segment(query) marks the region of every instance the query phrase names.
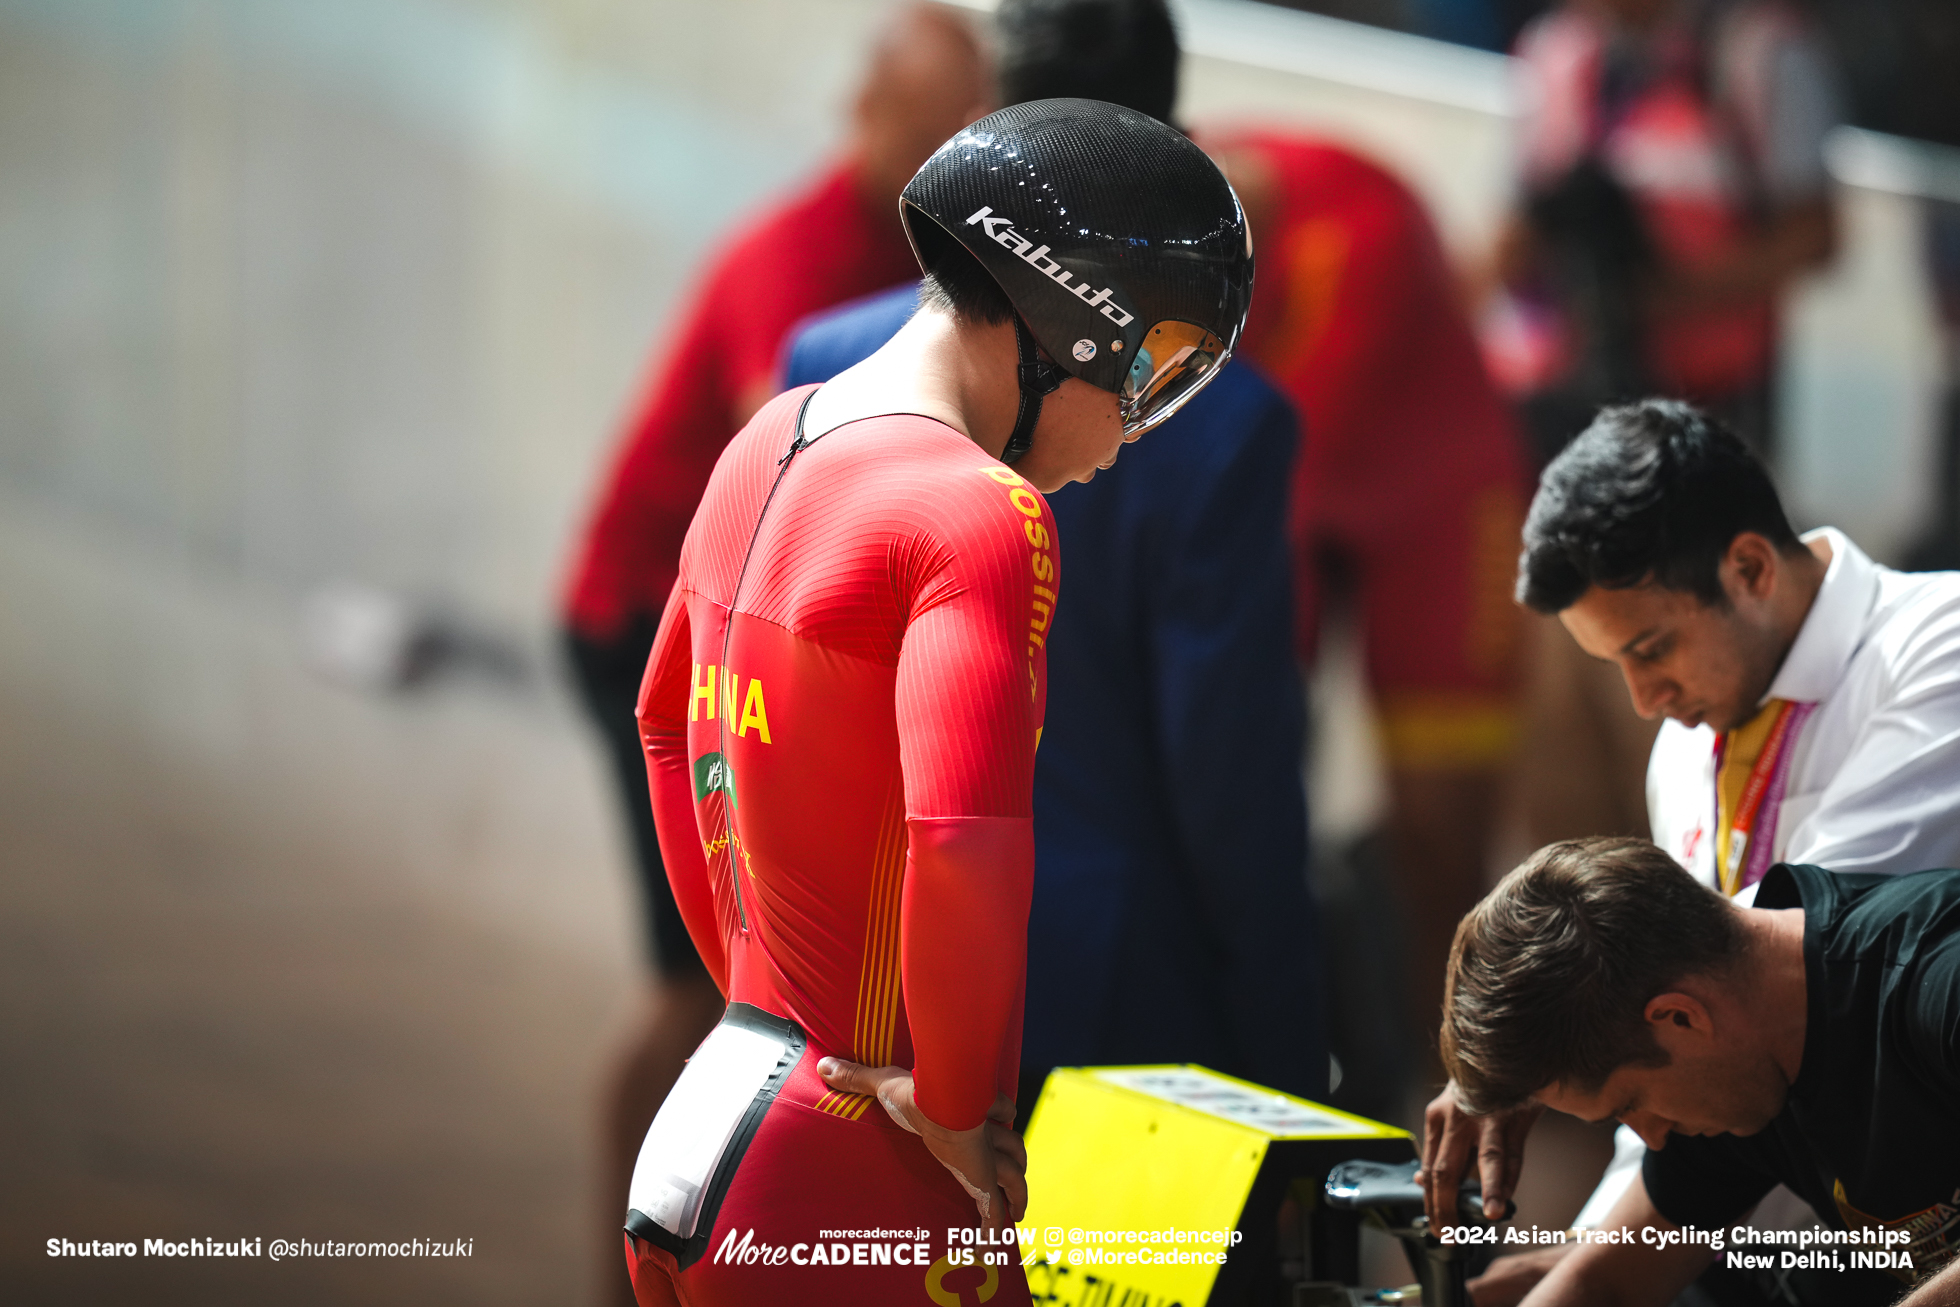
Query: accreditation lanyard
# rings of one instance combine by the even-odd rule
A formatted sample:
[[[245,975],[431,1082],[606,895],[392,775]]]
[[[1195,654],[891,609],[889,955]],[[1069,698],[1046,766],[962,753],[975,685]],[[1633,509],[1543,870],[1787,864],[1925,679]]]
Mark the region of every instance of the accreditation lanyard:
[[[1794,741],[1815,705],[1775,699],[1747,724],[1719,735],[1715,746],[1717,805],[1716,861],[1721,890],[1731,897],[1760,880],[1770,866],[1774,835],[1787,782]],[[1748,766],[1739,791],[1733,789],[1732,767]],[[1750,745],[1760,743],[1752,758],[1747,757]]]

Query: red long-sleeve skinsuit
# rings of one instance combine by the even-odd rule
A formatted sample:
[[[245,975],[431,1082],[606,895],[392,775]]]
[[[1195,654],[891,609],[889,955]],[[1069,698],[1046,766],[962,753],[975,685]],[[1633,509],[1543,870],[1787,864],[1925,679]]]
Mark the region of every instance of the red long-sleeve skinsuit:
[[[798,1022],[810,1047],[751,1144],[717,1218],[709,1246],[752,1228],[757,1241],[789,1245],[831,1228],[916,1227],[933,1231],[976,1224],[974,1205],[956,1180],[869,1098],[829,1092],[813,1070],[820,1056],[913,1067],[918,1105],[933,1122],[959,1130],[979,1124],[999,1092],[1013,1095],[1018,1062],[1026,924],[1033,866],[1032,769],[1045,692],[1044,640],[1056,597],[1058,555],[1052,518],[1038,493],[953,428],[915,415],[863,419],[829,432],[782,466],[807,389],[773,400],[728,447],[690,529],[639,701],[659,838],[676,898],[706,964],[729,998]],[[833,1301],[944,1303],[947,1293],[976,1301],[991,1268],[724,1265],[706,1256],[676,1277],[668,1254],[634,1243],[634,1274],[644,1302]],[[1027,1301],[1013,1258],[987,1296],[989,1307]]]

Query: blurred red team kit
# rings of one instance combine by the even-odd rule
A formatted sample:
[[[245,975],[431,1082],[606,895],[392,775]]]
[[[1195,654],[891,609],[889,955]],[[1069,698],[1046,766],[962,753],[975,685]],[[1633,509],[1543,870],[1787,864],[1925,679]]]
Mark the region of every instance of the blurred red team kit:
[[[1254,233],[1260,237],[1258,279],[1241,351],[1274,378],[1302,414],[1304,435],[1294,480],[1291,520],[1303,655],[1310,660],[1330,557],[1350,579],[1390,762],[1416,766],[1482,766],[1507,755],[1515,737],[1516,619],[1510,593],[1527,476],[1515,420],[1485,370],[1449,265],[1428,213],[1406,186],[1379,165],[1339,145],[1268,131],[1201,136],[1214,155],[1251,154],[1263,167],[1271,212]]]
[[[646,399],[630,423],[574,568],[567,606],[571,624],[581,635],[600,640],[615,638],[634,616],[662,613],[676,577],[683,539],[721,452],[746,419],[743,400],[773,382],[784,337],[799,320],[822,309],[916,277],[919,270],[897,218],[895,199],[889,212],[866,196],[850,163],[840,163],[785,203],[752,222],[723,246],[658,349]]]

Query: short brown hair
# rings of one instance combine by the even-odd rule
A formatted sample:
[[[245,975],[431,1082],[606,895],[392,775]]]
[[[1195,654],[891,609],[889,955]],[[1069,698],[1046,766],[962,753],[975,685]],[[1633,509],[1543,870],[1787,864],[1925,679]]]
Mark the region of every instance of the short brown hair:
[[[956,241],[926,239],[920,248],[933,260],[920,285],[919,304],[923,307],[938,309],[970,322],[998,325],[1013,321],[1014,309],[1006,294],[993,277],[976,258]],[[921,230],[933,225],[928,222],[921,223]]]
[[[1543,847],[1505,877],[1460,923],[1451,950],[1440,1041],[1442,1057],[1465,1110],[1480,1114],[1518,1105],[1549,1084],[1566,1084],[1595,1093],[1621,1065],[1660,1066],[1668,1061],[1644,1019],[1646,1003],[1688,975],[1722,971],[1739,955],[1743,937],[1734,909],[1720,895],[1695,880],[1664,852],[1646,840],[1616,837],[1559,842]]]

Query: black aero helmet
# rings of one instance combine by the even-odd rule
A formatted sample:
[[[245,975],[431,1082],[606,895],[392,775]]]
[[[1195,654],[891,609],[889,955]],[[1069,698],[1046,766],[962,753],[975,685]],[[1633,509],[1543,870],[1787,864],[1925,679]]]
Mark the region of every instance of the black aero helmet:
[[[959,245],[996,281],[1015,311],[1020,348],[1021,413],[1002,459],[1010,462],[1026,450],[1043,396],[1070,374],[1121,397],[1125,434],[1135,434],[1162,421],[1193,396],[1227,361],[1244,324],[1253,284],[1253,258],[1248,226],[1236,196],[1216,165],[1181,133],[1143,114],[1098,100],[1050,99],[1013,105],[981,119],[941,146],[901,194],[901,211],[915,254],[929,273]],[[1054,363],[1036,358],[1034,341]]]

